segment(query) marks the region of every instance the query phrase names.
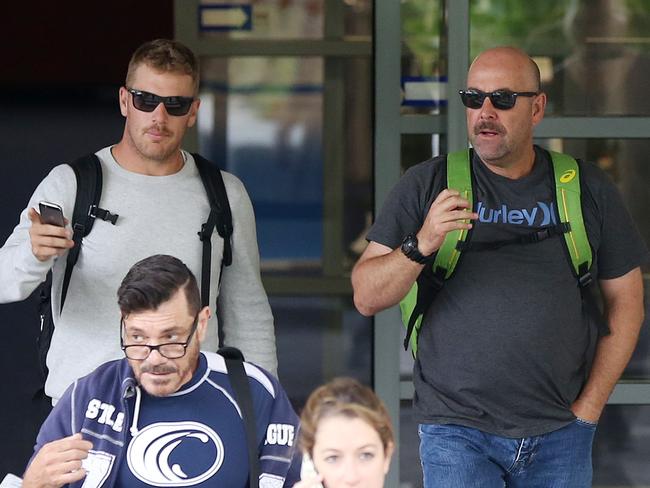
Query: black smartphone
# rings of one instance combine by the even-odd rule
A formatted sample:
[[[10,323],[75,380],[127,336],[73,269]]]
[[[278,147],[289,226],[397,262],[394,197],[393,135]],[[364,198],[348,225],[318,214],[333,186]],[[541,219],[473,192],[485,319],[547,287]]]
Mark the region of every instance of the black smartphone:
[[[42,223],[62,227],[65,225],[63,213],[61,206],[50,202],[44,201],[39,202],[39,207],[41,218]]]

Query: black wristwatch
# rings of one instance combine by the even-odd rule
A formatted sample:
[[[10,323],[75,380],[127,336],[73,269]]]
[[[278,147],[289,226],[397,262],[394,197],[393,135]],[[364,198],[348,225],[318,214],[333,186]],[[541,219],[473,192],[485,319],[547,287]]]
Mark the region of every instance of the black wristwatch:
[[[416,262],[420,264],[427,264],[432,256],[433,255],[427,256],[422,255],[418,248],[418,241],[416,235],[410,234],[404,238],[400,247],[401,250],[404,254],[407,257],[411,260]]]

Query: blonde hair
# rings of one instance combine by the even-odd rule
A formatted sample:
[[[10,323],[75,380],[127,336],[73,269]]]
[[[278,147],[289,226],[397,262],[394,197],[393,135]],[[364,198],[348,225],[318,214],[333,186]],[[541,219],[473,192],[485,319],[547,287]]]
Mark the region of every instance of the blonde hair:
[[[315,442],[315,437],[320,421],[325,418],[337,416],[342,416],[352,419],[358,418],[371,426],[379,434],[385,453],[389,446],[394,445],[394,435],[390,417],[384,404],[369,387],[363,385],[353,378],[336,378],[314,390],[309,397],[301,415],[301,422],[299,443],[302,451],[312,454]]]
[[[193,81],[195,94],[198,92],[199,80],[200,75],[199,70],[199,60],[191,50],[186,46],[178,41],[166,39],[156,39],[145,43],[136,49],[129,62],[126,78],[126,86],[132,88],[131,84],[135,75],[135,71],[140,65],[144,64],[158,71],[184,74],[191,76]]]

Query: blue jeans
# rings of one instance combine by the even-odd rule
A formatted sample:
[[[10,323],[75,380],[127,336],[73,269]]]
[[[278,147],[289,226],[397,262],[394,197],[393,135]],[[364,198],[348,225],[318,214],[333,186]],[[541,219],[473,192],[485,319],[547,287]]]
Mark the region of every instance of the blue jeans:
[[[514,439],[486,433],[476,429],[455,425],[423,424],[419,425],[420,452],[425,488],[504,488],[591,488],[592,472],[591,452],[596,425],[578,419],[561,429],[538,436]]]

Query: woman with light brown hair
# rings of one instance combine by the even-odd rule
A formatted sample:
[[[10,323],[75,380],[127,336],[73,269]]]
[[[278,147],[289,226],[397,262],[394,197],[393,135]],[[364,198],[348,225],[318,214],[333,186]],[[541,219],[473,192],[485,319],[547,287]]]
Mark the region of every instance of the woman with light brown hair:
[[[382,488],[394,449],[394,439],[391,421],[385,406],[372,390],[351,378],[336,378],[312,392],[302,412],[299,442],[305,458],[301,475],[302,480],[293,488],[313,488],[321,486],[325,488],[352,487]],[[313,459],[313,470],[310,466]]]

